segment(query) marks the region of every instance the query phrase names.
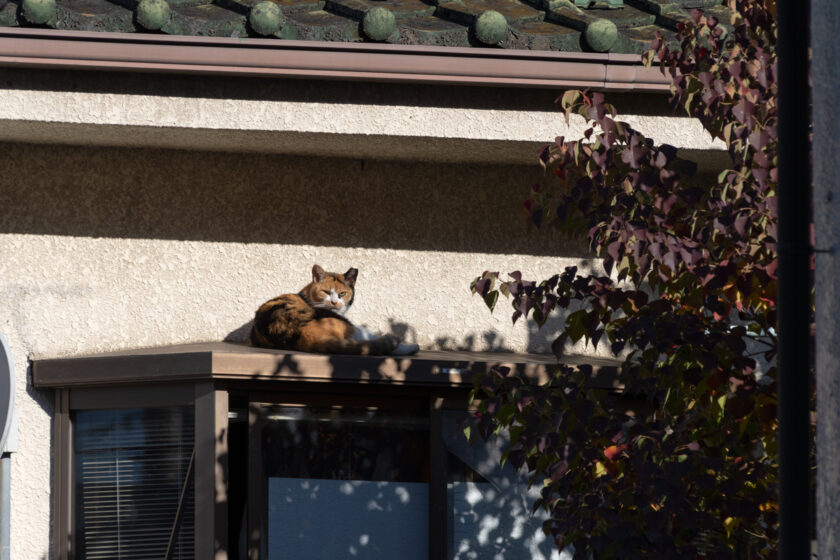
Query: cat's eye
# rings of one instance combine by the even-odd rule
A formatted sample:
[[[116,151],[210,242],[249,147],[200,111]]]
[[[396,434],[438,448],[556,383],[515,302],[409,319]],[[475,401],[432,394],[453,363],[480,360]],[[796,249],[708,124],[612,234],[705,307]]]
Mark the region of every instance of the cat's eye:
[[[347,294],[347,292],[345,291],[343,291],[339,293],[339,297],[344,298]]]

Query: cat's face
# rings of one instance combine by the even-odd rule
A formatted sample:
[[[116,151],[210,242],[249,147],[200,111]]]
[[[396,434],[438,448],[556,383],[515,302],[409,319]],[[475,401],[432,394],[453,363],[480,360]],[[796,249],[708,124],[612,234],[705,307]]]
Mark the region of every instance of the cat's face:
[[[354,286],[358,272],[356,268],[351,268],[343,274],[325,272],[317,263],[312,269],[313,280],[304,290],[304,295],[313,307],[322,308],[344,315],[354,299]]]

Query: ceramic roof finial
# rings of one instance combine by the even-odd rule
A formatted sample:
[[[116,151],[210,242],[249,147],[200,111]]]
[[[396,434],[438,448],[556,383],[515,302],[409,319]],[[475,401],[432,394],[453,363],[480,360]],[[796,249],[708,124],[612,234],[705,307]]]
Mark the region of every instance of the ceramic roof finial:
[[[386,8],[378,6],[366,11],[362,21],[362,30],[365,36],[374,41],[386,41],[396,30],[396,23],[394,14]]]
[[[138,24],[148,31],[158,31],[171,20],[171,10],[166,0],[141,0],[136,9],[136,19]]]
[[[55,0],[23,0],[21,7],[21,12],[23,17],[27,23],[35,25],[49,25],[56,20],[56,4]]]
[[[279,6],[275,2],[263,1],[253,6],[249,13],[248,22],[252,30],[260,35],[267,36],[274,35],[283,26],[283,16]]]
[[[616,25],[612,21],[605,19],[597,19],[587,25],[584,35],[586,42],[591,49],[596,52],[608,52],[616,45],[618,38],[618,30]]]
[[[491,46],[497,46],[501,44],[507,36],[508,30],[508,23],[504,16],[499,12],[492,10],[488,10],[481,13],[476,20],[475,25],[475,34],[477,39],[484,44]]]

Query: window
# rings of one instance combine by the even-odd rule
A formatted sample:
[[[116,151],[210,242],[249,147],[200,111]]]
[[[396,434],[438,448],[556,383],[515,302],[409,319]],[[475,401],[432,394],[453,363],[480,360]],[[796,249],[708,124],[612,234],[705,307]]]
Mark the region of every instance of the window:
[[[503,467],[500,462],[506,442],[503,436],[486,443],[480,441],[470,446],[460,428],[465,412],[448,410],[442,413],[441,429],[449,466],[449,475],[447,479],[447,558],[453,560],[500,559],[560,560],[561,556],[553,542],[542,532],[542,522],[547,517],[540,511],[532,513],[532,503],[539,495],[539,488],[528,488],[528,475],[516,470],[507,462]]]
[[[401,558],[405,560],[427,560],[429,556],[428,536],[429,504],[428,417],[399,411],[365,408],[294,406],[263,406],[260,411],[263,468],[267,483],[267,547],[269,560],[314,560],[318,558]]]
[[[269,560],[324,558],[372,558],[476,560],[565,560],[541,531],[542,518],[532,515],[527,479],[509,466],[499,466],[501,450],[497,444],[468,446],[460,426],[473,373],[498,365],[514,367],[525,375],[544,376],[552,357],[423,352],[412,358],[333,356],[272,351],[219,342],[73,359],[38,360],[32,367],[35,387],[55,389],[53,509],[54,557],[59,560],[110,558]],[[610,380],[607,364],[592,370]]]
[[[157,558],[179,560],[194,558],[193,517],[193,413],[191,407],[169,407],[113,410],[77,411],[74,416],[74,457],[76,496],[75,512],[77,553],[79,558],[117,560],[127,558]]]
[[[527,476],[499,463],[504,442],[468,444],[461,426],[467,415],[463,399],[449,400],[454,409],[437,409],[426,399],[415,400],[356,398],[349,405],[345,396],[317,398],[318,404],[293,404],[251,403],[255,432],[250,460],[260,465],[250,499],[257,507],[250,517],[262,519],[256,533],[267,535],[253,546],[268,560],[335,558],[426,560],[431,557],[458,560],[561,560],[552,541],[542,533],[543,516],[531,514],[531,500],[537,490],[529,490]],[[430,554],[436,548],[440,555]]]

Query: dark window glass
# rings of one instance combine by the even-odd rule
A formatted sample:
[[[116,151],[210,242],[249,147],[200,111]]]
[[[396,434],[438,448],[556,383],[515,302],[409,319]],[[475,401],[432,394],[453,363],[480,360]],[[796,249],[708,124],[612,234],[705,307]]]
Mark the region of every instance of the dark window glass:
[[[268,560],[309,560],[333,558],[424,560],[428,559],[429,513],[428,419],[424,416],[378,410],[275,406],[262,409],[262,449],[268,485]]]
[[[180,560],[194,557],[194,499],[192,466],[194,434],[193,407],[168,407],[98,411],[76,411],[74,420],[75,479],[76,483],[76,557],[88,559],[168,558]]]
[[[428,418],[377,410],[278,406],[265,408],[263,415],[263,450],[266,475],[272,477],[409,482],[428,482]]]

